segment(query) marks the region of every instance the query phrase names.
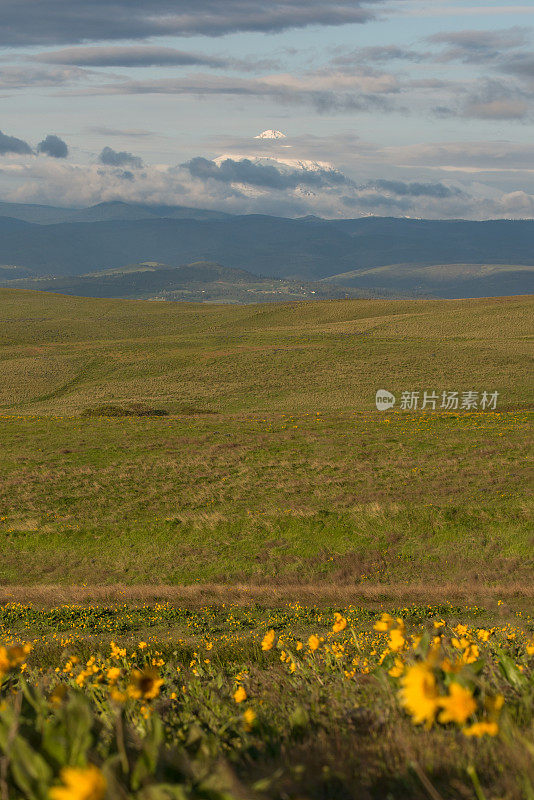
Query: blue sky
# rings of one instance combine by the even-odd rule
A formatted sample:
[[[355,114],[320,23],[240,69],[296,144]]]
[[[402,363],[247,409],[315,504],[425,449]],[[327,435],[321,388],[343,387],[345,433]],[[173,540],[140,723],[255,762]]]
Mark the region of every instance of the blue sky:
[[[533,53],[534,5],[486,0],[344,0],[324,5],[315,0],[274,0],[269,6],[256,0],[116,0],[112,3],[58,0],[3,0],[0,18],[0,200],[80,205],[115,199],[182,204],[244,212],[338,216],[380,215],[477,218],[534,216]],[[270,127],[282,131],[287,138],[272,141],[253,138]]]

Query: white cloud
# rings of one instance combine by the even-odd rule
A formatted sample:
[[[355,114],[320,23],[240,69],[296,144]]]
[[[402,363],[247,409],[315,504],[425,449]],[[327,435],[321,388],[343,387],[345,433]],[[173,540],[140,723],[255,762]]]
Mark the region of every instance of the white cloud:
[[[292,168],[286,180],[274,181],[271,173],[265,181],[257,169],[239,168],[217,175],[214,167],[194,175],[187,167],[149,166],[131,171],[126,168],[102,166],[98,164],[84,165],[20,157],[18,161],[0,164],[0,186],[5,199],[18,202],[37,202],[64,205],[88,205],[117,199],[133,202],[173,204],[224,210],[235,213],[267,213],[297,217],[310,213],[328,217],[348,217],[368,214],[436,218],[458,218],[477,219],[502,216],[534,217],[534,195],[524,190],[502,191],[484,184],[460,183],[456,180],[425,181],[417,180],[416,172],[402,180],[367,180],[362,182],[352,178],[340,178],[339,172],[330,179],[327,171],[313,181],[305,176],[300,183]],[[412,151],[413,158],[422,156]]]

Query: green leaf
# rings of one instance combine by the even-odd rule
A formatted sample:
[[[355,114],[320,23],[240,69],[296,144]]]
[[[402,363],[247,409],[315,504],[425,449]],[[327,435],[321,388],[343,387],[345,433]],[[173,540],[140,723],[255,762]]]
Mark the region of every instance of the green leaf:
[[[498,652],[499,658],[499,666],[502,673],[509,683],[517,689],[522,689],[527,683],[525,676],[520,671],[512,659],[501,651]]]
[[[155,772],[158,761],[159,751],[164,739],[164,731],[161,719],[154,714],[150,719],[147,729],[147,733],[142,744],[142,750],[133,768],[131,780],[132,789],[138,789],[147,778]]]

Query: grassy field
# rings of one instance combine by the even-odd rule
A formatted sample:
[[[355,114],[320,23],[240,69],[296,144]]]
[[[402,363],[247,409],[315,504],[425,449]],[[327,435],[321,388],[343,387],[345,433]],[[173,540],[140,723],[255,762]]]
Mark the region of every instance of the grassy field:
[[[147,401],[174,413],[193,408],[225,414],[276,412],[373,411],[376,390],[384,387],[394,392],[420,389],[499,390],[501,410],[525,408],[529,401],[529,366],[532,300],[524,297],[468,301],[390,300],[347,300],[275,305],[229,306],[84,299],[0,289],[0,337],[2,372],[0,410],[4,413],[78,414],[85,408],[102,402]]]
[[[526,585],[532,574],[532,539],[529,514],[529,325],[533,303],[528,297],[469,301],[337,301],[262,307],[230,307],[92,300],[4,290],[1,296],[0,475],[0,579],[3,584],[70,584],[305,583],[386,584],[446,583]],[[375,390],[499,391],[497,412],[378,412],[373,408]],[[111,416],[112,411],[93,411],[108,403],[125,410],[134,402],[168,414],[164,416]]]
[[[465,301],[334,301],[265,306],[228,306],[94,300],[0,289],[0,800],[517,800],[534,798],[533,720],[534,692],[533,545],[531,511],[531,297]],[[376,411],[376,390],[500,392],[497,410]]]

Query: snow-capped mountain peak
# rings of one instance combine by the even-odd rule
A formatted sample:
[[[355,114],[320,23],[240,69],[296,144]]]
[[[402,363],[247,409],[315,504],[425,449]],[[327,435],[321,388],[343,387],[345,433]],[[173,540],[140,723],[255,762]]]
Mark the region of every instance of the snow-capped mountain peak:
[[[279,139],[286,138],[286,135],[280,131],[271,129],[269,129],[264,131],[260,134],[253,138],[260,139]]]
[[[337,171],[330,162],[316,161],[294,158],[295,159],[279,157],[248,154],[246,155],[235,153],[221,155],[213,159],[214,163],[220,166],[224,161],[229,160],[236,162],[243,161],[248,161],[255,165],[266,166],[271,166],[281,170],[326,171]]]

